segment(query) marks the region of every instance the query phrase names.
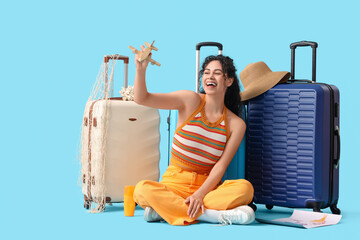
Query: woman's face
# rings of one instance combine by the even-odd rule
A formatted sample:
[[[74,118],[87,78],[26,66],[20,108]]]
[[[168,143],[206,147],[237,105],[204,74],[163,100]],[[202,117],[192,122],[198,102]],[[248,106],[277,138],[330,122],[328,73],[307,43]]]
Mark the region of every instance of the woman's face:
[[[223,93],[225,94],[227,87],[231,85],[232,83],[232,79],[227,78],[225,73],[223,71],[220,61],[214,60],[209,63],[205,68],[202,78],[202,82],[204,90],[206,94],[219,93]]]

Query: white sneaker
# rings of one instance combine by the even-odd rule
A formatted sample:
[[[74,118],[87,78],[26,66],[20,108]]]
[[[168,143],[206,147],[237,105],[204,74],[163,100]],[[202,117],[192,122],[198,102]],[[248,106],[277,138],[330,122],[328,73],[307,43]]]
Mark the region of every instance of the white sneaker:
[[[246,206],[242,206],[229,210],[223,210],[218,219],[219,223],[221,223],[225,225],[232,224],[241,224],[243,225],[252,223],[255,219],[255,215],[254,211],[251,207],[244,205]]]
[[[145,210],[144,216],[144,220],[148,222],[156,222],[162,220],[162,217],[154,210],[150,207],[146,207]]]

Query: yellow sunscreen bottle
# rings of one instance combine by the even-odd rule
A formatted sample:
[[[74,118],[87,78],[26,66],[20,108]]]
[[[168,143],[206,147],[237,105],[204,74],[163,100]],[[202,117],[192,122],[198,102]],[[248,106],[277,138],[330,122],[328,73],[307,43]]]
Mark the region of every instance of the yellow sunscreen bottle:
[[[133,195],[135,187],[136,186],[125,186],[124,191],[124,212],[125,216],[134,216],[135,206],[135,202],[133,199]]]

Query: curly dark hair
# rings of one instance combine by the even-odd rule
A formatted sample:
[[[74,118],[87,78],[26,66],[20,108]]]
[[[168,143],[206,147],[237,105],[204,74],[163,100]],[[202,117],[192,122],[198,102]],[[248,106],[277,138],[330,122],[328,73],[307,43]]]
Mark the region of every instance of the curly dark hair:
[[[205,93],[205,92],[201,84],[201,79],[204,73],[206,66],[212,61],[218,60],[221,63],[223,72],[227,75],[228,78],[233,78],[234,80],[231,86],[227,88],[224,101],[226,107],[239,117],[242,117],[242,113],[243,105],[241,101],[240,95],[240,91],[239,80],[236,73],[236,69],[234,65],[233,61],[230,57],[221,55],[216,56],[212,55],[207,57],[206,57],[202,65],[202,68],[199,73],[199,80],[198,78],[201,93]]]

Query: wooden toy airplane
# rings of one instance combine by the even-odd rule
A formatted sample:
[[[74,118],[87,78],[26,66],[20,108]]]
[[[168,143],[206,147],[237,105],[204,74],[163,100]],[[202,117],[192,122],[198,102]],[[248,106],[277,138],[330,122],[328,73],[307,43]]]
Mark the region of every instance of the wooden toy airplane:
[[[157,62],[150,57],[150,54],[152,50],[158,51],[158,48],[154,47],[153,45],[155,41],[153,41],[152,44],[145,42],[145,45],[148,47],[143,51],[145,52],[142,52],[138,50],[131,46],[128,47],[133,51],[134,54],[139,54],[140,56],[138,60],[140,62],[144,61],[145,60],[150,61],[152,65],[156,64],[157,66],[161,66],[161,64]]]

